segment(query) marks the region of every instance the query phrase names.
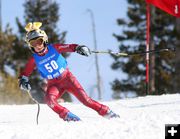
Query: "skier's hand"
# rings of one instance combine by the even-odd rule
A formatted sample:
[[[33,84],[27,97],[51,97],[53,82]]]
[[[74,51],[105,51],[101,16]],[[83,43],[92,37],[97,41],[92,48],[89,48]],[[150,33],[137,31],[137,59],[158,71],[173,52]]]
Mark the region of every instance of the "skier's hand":
[[[77,116],[70,112],[69,111],[63,120],[66,121],[80,121],[80,118]]]
[[[76,52],[82,55],[87,56],[91,55],[91,51],[87,46],[83,45],[78,45],[76,48]]]
[[[19,78],[19,85],[20,89],[27,91],[30,91],[31,89],[31,88],[28,77],[24,76],[23,76]]]

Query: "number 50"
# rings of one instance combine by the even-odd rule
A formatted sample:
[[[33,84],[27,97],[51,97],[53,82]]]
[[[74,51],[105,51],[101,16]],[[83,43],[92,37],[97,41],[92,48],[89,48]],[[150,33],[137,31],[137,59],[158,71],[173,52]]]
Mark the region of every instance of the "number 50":
[[[53,60],[49,63],[45,64],[45,68],[47,69],[49,73],[54,72],[52,71],[58,69],[58,65],[57,65],[56,61]]]

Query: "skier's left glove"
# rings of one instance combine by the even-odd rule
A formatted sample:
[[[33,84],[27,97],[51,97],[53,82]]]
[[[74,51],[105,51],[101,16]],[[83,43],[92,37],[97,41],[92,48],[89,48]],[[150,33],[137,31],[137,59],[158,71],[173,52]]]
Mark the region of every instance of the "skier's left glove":
[[[19,78],[19,85],[20,89],[27,91],[30,91],[31,89],[31,88],[28,77],[24,76],[23,76]]]
[[[87,56],[91,55],[91,51],[87,46],[83,45],[78,45],[76,48],[76,52],[82,55]]]
[[[63,120],[66,121],[80,121],[80,118],[77,116],[70,112],[69,111]]]

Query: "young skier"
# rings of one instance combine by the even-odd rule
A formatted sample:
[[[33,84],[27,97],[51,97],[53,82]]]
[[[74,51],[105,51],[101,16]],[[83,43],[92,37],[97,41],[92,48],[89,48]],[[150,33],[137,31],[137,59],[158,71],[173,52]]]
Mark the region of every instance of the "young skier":
[[[108,106],[101,104],[94,100],[89,97],[86,93],[83,88],[74,76],[69,70],[67,66],[67,63],[65,59],[60,53],[67,52],[78,52],[76,53],[86,56],[90,56],[91,52],[89,48],[83,45],[71,44],[48,44],[48,37],[44,31],[40,29],[42,23],[37,22],[27,24],[25,28],[27,32],[26,37],[26,41],[29,47],[32,52],[32,57],[28,61],[24,69],[20,74],[19,80],[19,84],[20,88],[27,91],[31,91],[31,87],[28,78],[36,67],[40,74],[40,75],[47,80],[47,88],[45,94],[45,101],[50,108],[58,114],[60,118],[61,118],[65,121],[78,121],[81,119],[72,113],[66,108],[58,104],[57,99],[61,97],[66,90],[71,93],[81,101],[85,105],[97,111],[100,115],[109,119],[120,116],[111,111]]]

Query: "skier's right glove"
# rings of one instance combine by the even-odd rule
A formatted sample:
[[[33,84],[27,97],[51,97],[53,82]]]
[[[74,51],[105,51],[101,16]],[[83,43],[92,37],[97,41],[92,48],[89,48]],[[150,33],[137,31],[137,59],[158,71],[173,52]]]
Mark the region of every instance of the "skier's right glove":
[[[31,88],[28,77],[24,76],[23,76],[19,78],[19,85],[20,89],[27,91],[30,91],[31,89]]]
[[[80,118],[77,116],[70,112],[69,111],[63,120],[66,121],[80,121]]]

